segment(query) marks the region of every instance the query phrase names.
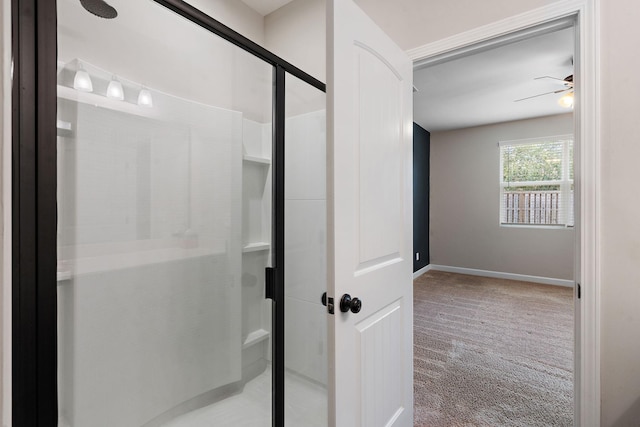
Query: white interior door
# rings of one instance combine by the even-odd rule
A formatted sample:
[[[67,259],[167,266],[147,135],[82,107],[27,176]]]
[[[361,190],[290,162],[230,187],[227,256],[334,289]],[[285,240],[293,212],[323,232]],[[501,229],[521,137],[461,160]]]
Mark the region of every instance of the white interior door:
[[[328,244],[329,296],[334,298],[334,315],[329,315],[329,338],[330,424],[344,427],[413,426],[412,271],[412,64],[408,57],[350,0],[329,0],[327,21],[328,41],[327,103],[328,107]],[[340,301],[344,293],[359,299],[362,304],[360,313],[341,312]]]

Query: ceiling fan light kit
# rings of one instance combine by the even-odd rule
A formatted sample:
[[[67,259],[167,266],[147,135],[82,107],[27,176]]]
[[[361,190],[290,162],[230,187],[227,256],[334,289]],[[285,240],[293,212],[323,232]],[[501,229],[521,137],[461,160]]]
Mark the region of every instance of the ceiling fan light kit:
[[[514,102],[518,102],[546,95],[553,94],[566,93],[557,101],[559,105],[565,108],[572,108],[574,104],[574,90],[573,75],[569,75],[563,79],[558,78],[549,76],[543,76],[534,78],[534,80],[549,79],[560,82],[565,88],[549,92],[539,94],[515,100]]]
[[[566,94],[559,99],[558,102],[559,105],[565,108],[572,108],[574,104],[574,95],[573,91]]]

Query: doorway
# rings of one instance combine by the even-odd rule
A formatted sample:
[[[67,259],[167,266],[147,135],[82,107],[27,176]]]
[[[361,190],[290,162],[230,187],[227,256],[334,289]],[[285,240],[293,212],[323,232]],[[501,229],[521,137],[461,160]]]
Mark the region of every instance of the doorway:
[[[573,93],[572,81],[574,48],[573,27],[563,28],[415,71],[414,119],[431,132],[432,256],[430,273],[416,282],[416,389],[426,396],[440,396],[441,404],[429,408],[448,421],[473,422],[474,417],[499,425],[503,419],[517,419],[527,425],[572,425],[573,413],[573,305],[574,243],[572,154],[574,126],[572,110],[558,105],[559,97]],[[416,407],[417,422],[445,426],[424,407]],[[452,335],[453,345],[446,339],[452,324],[458,325]],[[451,346],[450,355],[444,358],[436,351]],[[451,289],[448,299],[441,289]],[[431,332],[430,341],[420,337]],[[456,401],[455,408],[443,402]]]
[[[461,54],[468,50],[482,49],[490,46],[506,34],[507,40],[516,35],[538,30],[568,17],[576,17],[576,47],[575,70],[577,84],[575,116],[575,135],[580,142],[576,154],[576,214],[579,218],[576,229],[576,238],[575,295],[575,377],[574,381],[575,399],[575,425],[587,422],[597,422],[599,415],[597,364],[597,330],[599,311],[597,291],[599,284],[595,268],[598,254],[591,250],[595,244],[597,226],[595,220],[597,216],[595,179],[598,175],[596,157],[598,142],[597,128],[598,116],[595,101],[597,94],[594,74],[596,45],[594,34],[594,14],[591,2],[578,2],[569,5],[542,8],[444,40],[414,49],[409,52],[418,68],[423,61],[441,60]]]

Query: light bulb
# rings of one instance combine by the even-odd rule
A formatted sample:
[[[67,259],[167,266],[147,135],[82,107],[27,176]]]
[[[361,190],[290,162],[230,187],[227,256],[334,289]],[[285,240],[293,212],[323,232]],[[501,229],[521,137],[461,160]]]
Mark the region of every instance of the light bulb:
[[[93,92],[93,87],[92,82],[90,76],[87,71],[86,72],[81,64],[80,63],[78,69],[75,74],[73,86],[75,90],[86,92]]]
[[[571,92],[563,96],[558,100],[558,104],[563,107],[566,108],[572,108],[574,104],[574,94],[575,93]]]
[[[140,91],[139,93],[138,100],[138,105],[148,107],[152,107],[153,105],[153,101],[152,96],[149,90],[143,87]]]
[[[113,99],[120,100],[124,100],[124,92],[123,87],[120,81],[114,75],[107,88],[106,96]]]

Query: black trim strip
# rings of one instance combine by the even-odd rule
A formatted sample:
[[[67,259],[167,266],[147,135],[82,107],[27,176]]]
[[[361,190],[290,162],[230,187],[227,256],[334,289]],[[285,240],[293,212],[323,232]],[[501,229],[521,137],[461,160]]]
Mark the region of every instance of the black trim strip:
[[[274,66],[281,66],[287,72],[295,76],[322,91],[326,93],[326,85],[319,80],[306,73],[297,67],[281,58],[244,36],[228,27],[196,8],[188,4],[181,0],[153,0],[198,25],[216,34],[226,40],[240,47],[246,51],[258,57]]]
[[[273,390],[272,399],[272,405],[273,427],[284,427],[285,423],[285,311],[284,303],[285,267],[285,111],[285,71],[283,67],[277,65],[274,69],[273,124],[273,146],[272,163],[273,185],[273,229],[272,233],[274,250],[273,264],[276,269],[276,275],[273,304],[272,319],[273,338],[272,345],[272,386]]]
[[[17,426],[57,426],[57,341],[56,286],[56,47],[56,2],[48,0],[12,0],[12,45],[14,61],[12,96],[13,103],[12,170],[12,254],[13,260],[12,289],[13,295],[12,378],[12,425]]]

